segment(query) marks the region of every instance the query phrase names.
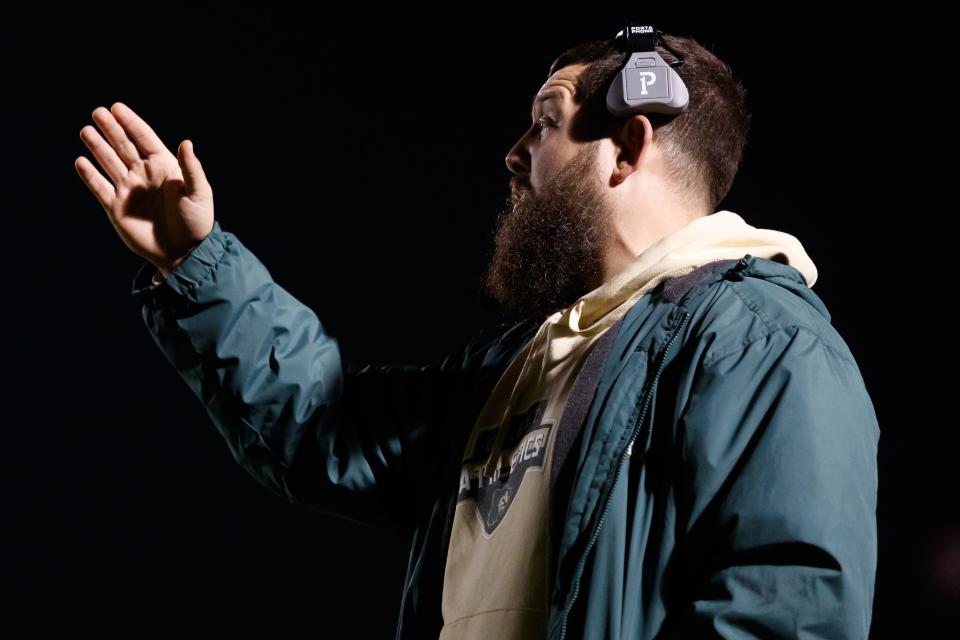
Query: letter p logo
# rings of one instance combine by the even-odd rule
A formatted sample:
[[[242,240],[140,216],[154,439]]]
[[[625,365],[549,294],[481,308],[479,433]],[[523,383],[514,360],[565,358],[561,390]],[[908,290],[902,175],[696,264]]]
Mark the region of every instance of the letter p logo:
[[[653,86],[656,82],[656,74],[648,71],[638,73],[641,83],[641,95],[648,95],[647,86],[649,85]]]

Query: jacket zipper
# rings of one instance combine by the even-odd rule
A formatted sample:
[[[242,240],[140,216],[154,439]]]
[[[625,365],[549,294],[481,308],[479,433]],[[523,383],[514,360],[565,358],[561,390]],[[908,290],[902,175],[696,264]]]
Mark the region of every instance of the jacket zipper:
[[[610,507],[609,488],[615,485],[619,477],[625,456],[622,452],[618,457],[617,464],[613,479],[604,495],[605,507],[578,565],[574,580],[574,590],[569,604],[564,610],[560,636],[559,640],[563,640],[565,636],[568,616],[579,592],[580,580],[587,558],[598,536]],[[666,359],[666,355],[679,334],[682,328],[692,314],[688,311],[673,334],[664,350],[664,355],[661,360],[650,389],[645,399],[643,407],[632,428],[631,437],[628,441],[628,446],[636,439],[640,427],[643,423]]]

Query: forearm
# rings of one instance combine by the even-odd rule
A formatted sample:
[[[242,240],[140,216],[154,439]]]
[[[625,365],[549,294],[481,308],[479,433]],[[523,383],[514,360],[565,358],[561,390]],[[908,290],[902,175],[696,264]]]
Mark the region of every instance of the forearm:
[[[142,314],[146,325],[159,348],[200,401],[228,445],[233,458],[264,487],[291,500],[285,476],[296,455],[304,446],[320,446],[322,457],[335,455],[333,449],[345,440],[317,441],[317,432],[337,433],[329,410],[340,398],[343,373],[337,341],[325,333],[317,315],[274,281],[265,266],[231,234],[216,228],[177,268],[166,273],[156,266],[152,271],[153,285],[165,278],[163,286],[146,286],[141,279],[134,288],[143,301]],[[318,502],[326,499],[326,495],[317,495]]]
[[[446,459],[451,430],[444,428],[443,418],[476,340],[431,365],[367,365],[355,368],[343,362],[337,340],[326,334],[316,314],[273,280],[264,265],[234,237],[218,230],[159,286],[147,285],[149,275],[164,277],[146,262],[136,280],[134,291],[144,299],[143,318],[154,340],[203,405],[228,444],[233,457],[256,481],[288,501],[356,522],[404,528],[412,524],[419,491],[436,490],[437,459]],[[483,359],[478,355],[469,361],[477,368]]]

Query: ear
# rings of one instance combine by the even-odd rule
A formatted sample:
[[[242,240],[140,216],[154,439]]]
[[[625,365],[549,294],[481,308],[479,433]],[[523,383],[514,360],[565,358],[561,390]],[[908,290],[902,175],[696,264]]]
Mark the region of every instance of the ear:
[[[622,182],[640,166],[650,152],[653,138],[653,125],[645,114],[637,114],[625,119],[615,134],[613,140],[617,154],[613,179],[618,182]]]

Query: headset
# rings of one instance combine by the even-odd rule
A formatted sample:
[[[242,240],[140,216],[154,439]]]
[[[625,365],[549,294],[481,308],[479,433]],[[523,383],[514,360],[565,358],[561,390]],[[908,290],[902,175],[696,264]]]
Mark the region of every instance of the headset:
[[[660,38],[662,32],[653,25],[641,25],[629,24],[618,32],[612,44],[631,54],[609,87],[606,102],[608,111],[615,116],[625,116],[642,112],[666,113],[671,114],[685,111],[689,102],[689,94],[686,86],[673,67],[681,65],[685,59]],[[658,42],[679,59],[672,63],[666,63],[654,47]]]

